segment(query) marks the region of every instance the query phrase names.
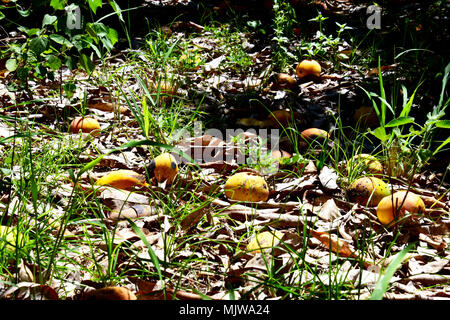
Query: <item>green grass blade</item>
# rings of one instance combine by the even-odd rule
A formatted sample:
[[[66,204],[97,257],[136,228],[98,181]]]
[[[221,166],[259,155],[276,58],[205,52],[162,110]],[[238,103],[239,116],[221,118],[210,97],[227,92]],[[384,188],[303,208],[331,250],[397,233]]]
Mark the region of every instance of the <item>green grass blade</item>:
[[[385,125],[385,127],[396,127],[400,126],[414,122],[414,118],[412,117],[406,116],[391,120],[390,122]]]
[[[450,143],[450,137],[448,137],[445,141],[441,143],[441,145],[437,148],[436,149],[433,153],[433,155],[437,154],[441,148],[442,148],[446,145]]]
[[[383,83],[381,68],[381,60],[379,56],[378,58],[378,64],[379,82],[380,86],[381,102],[381,118],[382,126],[386,125],[385,124],[386,114],[386,105],[385,100],[386,102],[386,96]]]
[[[392,262],[388,266],[384,275],[376,284],[374,290],[371,295],[370,300],[382,300],[384,295],[387,290],[390,280],[403,261],[406,255],[412,248],[414,244],[410,244],[399,253],[395,257]]]
[[[422,51],[431,53],[435,53],[432,51],[427,49],[423,49],[415,48],[413,49],[409,49],[404,51],[400,53],[396,56],[395,56],[394,60],[396,60],[403,55],[409,53],[409,52]]]
[[[409,99],[404,105],[401,114],[400,112],[400,117],[407,117],[409,114],[411,110],[412,105],[414,100],[415,95],[417,91],[423,82],[420,82]],[[407,95],[406,88],[403,86],[402,85],[404,97],[404,98],[406,102]]]
[[[163,278],[161,270],[160,262],[159,260],[148,241],[143,233],[131,219],[127,218],[127,220],[130,224],[132,228],[148,248],[148,252],[150,256],[152,262],[157,272],[160,281],[162,282]],[[164,297],[166,297],[166,293],[165,286],[162,286],[163,294],[164,292]]]
[[[439,112],[443,104],[444,99],[445,91],[447,84],[448,78],[450,71],[450,63],[446,66],[445,70],[444,75],[442,82],[442,86],[439,103],[438,104],[437,111]]]

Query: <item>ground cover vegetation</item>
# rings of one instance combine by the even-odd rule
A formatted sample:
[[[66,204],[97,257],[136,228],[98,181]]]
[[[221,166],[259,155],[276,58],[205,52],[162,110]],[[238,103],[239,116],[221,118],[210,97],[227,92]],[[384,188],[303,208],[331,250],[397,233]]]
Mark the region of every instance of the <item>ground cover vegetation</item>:
[[[448,251],[450,220],[448,82],[450,70],[449,58],[448,1],[385,0],[376,2],[349,0],[198,1],[190,0],[100,1],[64,0],[38,1],[0,0],[0,300],[150,299],[284,300],[414,300],[449,299],[450,264]]]

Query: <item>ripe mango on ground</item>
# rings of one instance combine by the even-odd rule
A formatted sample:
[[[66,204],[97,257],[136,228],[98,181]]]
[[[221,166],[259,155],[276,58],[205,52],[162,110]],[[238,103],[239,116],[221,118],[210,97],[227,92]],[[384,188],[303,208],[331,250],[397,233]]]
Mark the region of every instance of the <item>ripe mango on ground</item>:
[[[403,191],[397,191],[391,196],[387,196],[382,199],[379,203],[377,209],[377,216],[379,220],[382,224],[387,225],[391,223],[392,221],[397,220],[405,215],[406,211],[412,214],[421,214],[425,212],[425,205],[422,199],[417,195],[411,192]]]
[[[378,178],[374,177],[363,177],[354,181],[347,190],[347,194],[350,200],[364,206],[377,206],[381,199],[391,194],[388,186],[385,182]]]
[[[292,112],[287,109],[282,109],[280,110],[276,110],[272,112],[268,116],[266,121],[269,126],[273,126],[278,128],[283,127],[287,127],[291,124],[297,120],[301,120],[301,115],[297,112]]]
[[[260,252],[265,249],[271,248],[281,239],[283,235],[281,232],[277,231],[272,232],[266,231],[258,234],[250,240],[250,241],[247,246],[247,251],[253,254]]]
[[[148,168],[149,175],[155,178],[158,182],[162,182],[167,181],[167,184],[171,184],[178,172],[178,167],[177,162],[174,156],[169,153],[163,153],[153,159],[149,165]]]
[[[131,170],[121,169],[122,170],[112,171],[107,174],[99,179],[94,183],[97,185],[103,186],[105,185],[120,189],[131,191],[134,187],[140,186],[147,185],[145,181],[145,176],[137,173]]]
[[[312,142],[314,140],[320,140],[322,141],[330,137],[328,132],[322,129],[316,128],[310,128],[303,130],[301,133],[301,137],[308,142]]]
[[[318,62],[314,60],[307,59],[302,61],[297,65],[296,70],[296,74],[299,79],[310,80],[316,79],[320,77],[321,71],[322,71],[321,66]]]
[[[255,175],[245,172],[241,172],[235,174],[228,178],[225,184],[225,194],[227,198],[231,200],[252,202],[267,201],[269,194],[269,188],[267,183],[263,177]]]
[[[276,77],[275,82],[273,86],[273,89],[292,89],[296,84],[296,80],[291,75],[284,73],[280,73],[276,75]]]
[[[95,118],[89,117],[75,117],[77,118],[73,119],[70,125],[69,130],[71,133],[77,133],[80,131],[84,133],[91,133],[97,136],[100,132],[100,127],[99,123]]]
[[[373,156],[369,154],[356,154],[350,161],[350,165],[355,166],[363,166],[364,169],[369,172],[375,174],[381,174],[383,171],[383,167],[381,163],[378,159]]]

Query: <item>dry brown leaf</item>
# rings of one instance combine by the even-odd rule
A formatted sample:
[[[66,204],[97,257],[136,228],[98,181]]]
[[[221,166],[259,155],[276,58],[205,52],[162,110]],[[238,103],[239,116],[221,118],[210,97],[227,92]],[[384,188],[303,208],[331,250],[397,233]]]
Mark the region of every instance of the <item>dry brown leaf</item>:
[[[425,206],[428,208],[441,208],[443,209],[447,207],[448,206],[444,203],[438,200],[433,196],[428,196],[421,194],[419,194],[420,198],[424,201]]]
[[[320,218],[326,221],[332,221],[340,217],[340,213],[339,209],[333,199],[329,199],[324,203],[319,212],[318,215]]]
[[[438,251],[442,251],[446,249],[448,245],[447,244],[445,240],[443,235],[428,235],[424,233],[420,233],[419,235],[419,239],[425,242]]]
[[[386,70],[391,70],[397,67],[400,64],[396,63],[398,64],[394,64],[386,66],[381,66],[381,72],[388,71]],[[375,67],[368,71],[367,76],[371,76],[378,75],[379,71],[378,67]]]
[[[140,205],[136,204],[138,205],[132,205],[131,207],[123,209],[113,210],[109,213],[109,218],[113,220],[125,219],[130,218],[128,219],[133,219],[155,215],[156,211],[155,207],[154,207],[147,205]]]
[[[406,283],[410,281],[419,283],[426,286],[437,285],[445,285],[449,283],[450,283],[450,277],[449,275],[427,274],[419,274],[417,275],[413,275],[409,277],[402,279],[402,282],[406,282]]]
[[[166,287],[165,290],[165,294],[159,283],[151,281],[146,281],[138,279],[136,283],[139,289],[137,296],[138,296],[138,300],[171,300],[175,299],[180,300],[204,300],[204,297],[207,297],[213,300],[213,297],[193,293],[178,289],[176,290],[172,288]]]
[[[230,158],[226,155],[230,155],[227,144],[223,140],[213,136],[209,135],[204,135],[202,136],[186,139],[177,144],[176,148],[191,156],[191,158],[200,164],[208,163],[223,162],[224,160]]]
[[[332,235],[326,232],[318,232],[314,230],[311,230],[311,234],[323,244],[330,249],[335,253],[339,254],[339,256],[346,257],[351,257],[357,259],[359,259],[355,251],[351,245],[346,241],[342,239],[339,239],[336,235]],[[374,266],[370,263],[364,261],[363,263],[365,268],[373,268]]]
[[[183,231],[186,231],[190,229],[196,225],[204,215],[208,213],[209,208],[201,208],[192,212],[183,219],[180,224],[182,228]]]
[[[12,299],[14,293],[14,299],[23,300],[29,299],[38,300],[59,300],[58,294],[56,292],[52,287],[45,285],[41,285],[37,283],[29,282],[19,282],[8,289],[4,292],[2,298],[5,299]]]
[[[128,289],[123,287],[119,287],[111,286],[112,287],[107,287],[94,290],[87,293],[82,297],[82,300],[137,300],[136,295]]]
[[[314,230],[310,230],[312,231],[312,235],[321,242],[327,247],[331,248],[331,250],[335,253],[339,253],[340,256],[347,257],[354,257],[356,256],[353,249],[351,247],[348,242],[338,238],[334,235],[324,232],[318,232]]]
[[[411,275],[424,274],[434,274],[439,272],[443,269],[450,264],[450,256],[442,258],[438,258],[428,263],[428,259],[427,259],[420,255],[416,255],[407,261],[409,274]]]
[[[319,179],[323,187],[329,191],[335,191],[339,190],[339,187],[337,183],[338,176],[334,169],[324,166],[320,172],[319,177]]]

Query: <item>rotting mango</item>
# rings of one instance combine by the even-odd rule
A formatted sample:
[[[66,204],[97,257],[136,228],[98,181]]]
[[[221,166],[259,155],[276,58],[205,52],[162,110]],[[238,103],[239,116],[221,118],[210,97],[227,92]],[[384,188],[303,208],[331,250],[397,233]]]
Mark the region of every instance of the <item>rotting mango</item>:
[[[276,77],[276,81],[274,85],[274,89],[291,89],[296,85],[296,81],[291,75],[284,73],[278,73]]]
[[[229,177],[225,184],[225,194],[227,198],[231,200],[252,202],[267,201],[269,194],[269,190],[268,185],[264,178],[260,176],[250,174],[246,172],[239,172]]]
[[[381,199],[386,196],[390,195],[390,191],[388,186],[385,182],[378,178],[374,177],[363,177],[354,181],[347,190],[347,194],[350,200],[364,206],[377,206]]]

